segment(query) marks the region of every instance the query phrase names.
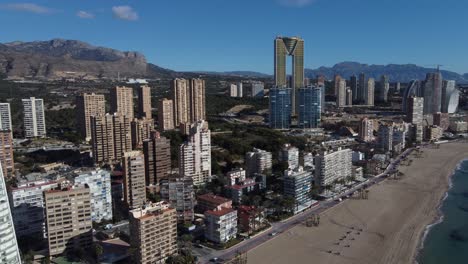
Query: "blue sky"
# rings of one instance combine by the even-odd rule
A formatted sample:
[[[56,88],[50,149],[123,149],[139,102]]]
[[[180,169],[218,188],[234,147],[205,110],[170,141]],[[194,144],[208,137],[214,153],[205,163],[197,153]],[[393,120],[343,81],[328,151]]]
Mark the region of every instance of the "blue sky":
[[[468,12],[468,1],[462,0],[141,0],[125,1],[103,0],[40,0],[24,2],[0,0],[0,42],[46,40],[54,38],[77,39],[96,45],[125,50],[136,50],[146,55],[148,61],[164,67],[180,71],[199,70],[221,71],[248,70],[273,73],[273,40],[277,35],[300,36],[306,41],[306,67],[330,66],[343,61],[356,61],[369,64],[412,63],[429,67],[434,64],[444,64],[443,69],[464,73],[468,71],[468,23],[466,19]]]

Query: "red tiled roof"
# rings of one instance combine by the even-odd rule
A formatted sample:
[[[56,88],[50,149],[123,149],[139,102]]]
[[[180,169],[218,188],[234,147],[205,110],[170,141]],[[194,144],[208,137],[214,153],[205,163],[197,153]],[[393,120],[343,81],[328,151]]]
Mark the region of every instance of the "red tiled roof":
[[[223,208],[220,210],[209,210],[204,213],[207,214],[208,214],[216,216],[222,216],[227,214],[230,213],[234,212],[235,210],[231,208]]]

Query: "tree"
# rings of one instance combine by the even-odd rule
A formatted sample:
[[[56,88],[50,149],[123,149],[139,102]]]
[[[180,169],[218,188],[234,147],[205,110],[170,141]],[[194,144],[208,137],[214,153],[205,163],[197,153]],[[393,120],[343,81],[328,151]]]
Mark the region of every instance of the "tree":
[[[95,243],[94,246],[94,255],[97,261],[99,261],[100,256],[104,253],[104,250],[101,244],[97,243]]]

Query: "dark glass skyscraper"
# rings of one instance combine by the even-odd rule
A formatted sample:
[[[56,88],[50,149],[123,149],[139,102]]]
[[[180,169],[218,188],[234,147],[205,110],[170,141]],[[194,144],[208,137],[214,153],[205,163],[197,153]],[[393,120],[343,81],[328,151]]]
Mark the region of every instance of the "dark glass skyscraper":
[[[291,112],[292,108],[291,101],[291,88],[271,88],[270,91],[270,112],[269,119],[270,127],[274,129],[289,129],[291,122]]]
[[[423,86],[424,108],[424,114],[433,114],[441,111],[442,91],[442,87],[443,83],[442,76],[440,72],[434,73],[428,73],[425,81]]]
[[[350,79],[350,86],[352,93],[353,101],[357,101],[358,97],[358,80],[356,75],[352,75]]]
[[[314,128],[319,127],[321,118],[321,114],[323,86],[310,86],[303,88],[299,89],[298,98],[299,106],[298,104],[299,112],[299,127],[303,129]]]

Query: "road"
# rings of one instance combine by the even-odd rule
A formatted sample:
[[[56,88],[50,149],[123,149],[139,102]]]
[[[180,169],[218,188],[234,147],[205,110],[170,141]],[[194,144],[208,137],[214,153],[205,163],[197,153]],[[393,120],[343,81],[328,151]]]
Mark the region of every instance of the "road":
[[[233,259],[238,252],[245,253],[274,238],[276,236],[271,236],[271,233],[282,233],[303,222],[313,215],[322,213],[331,208],[339,203],[337,200],[346,196],[362,188],[366,188],[375,184],[379,183],[384,180],[396,170],[401,161],[410,154],[415,148],[410,148],[405,151],[396,158],[389,164],[384,172],[367,181],[360,183],[353,187],[334,197],[322,202],[318,205],[312,208],[306,210],[284,221],[273,223],[269,230],[242,242],[228,249],[218,251],[204,247],[201,249],[195,249],[195,251],[199,257],[199,263],[209,263],[211,259],[216,258],[226,260]]]

